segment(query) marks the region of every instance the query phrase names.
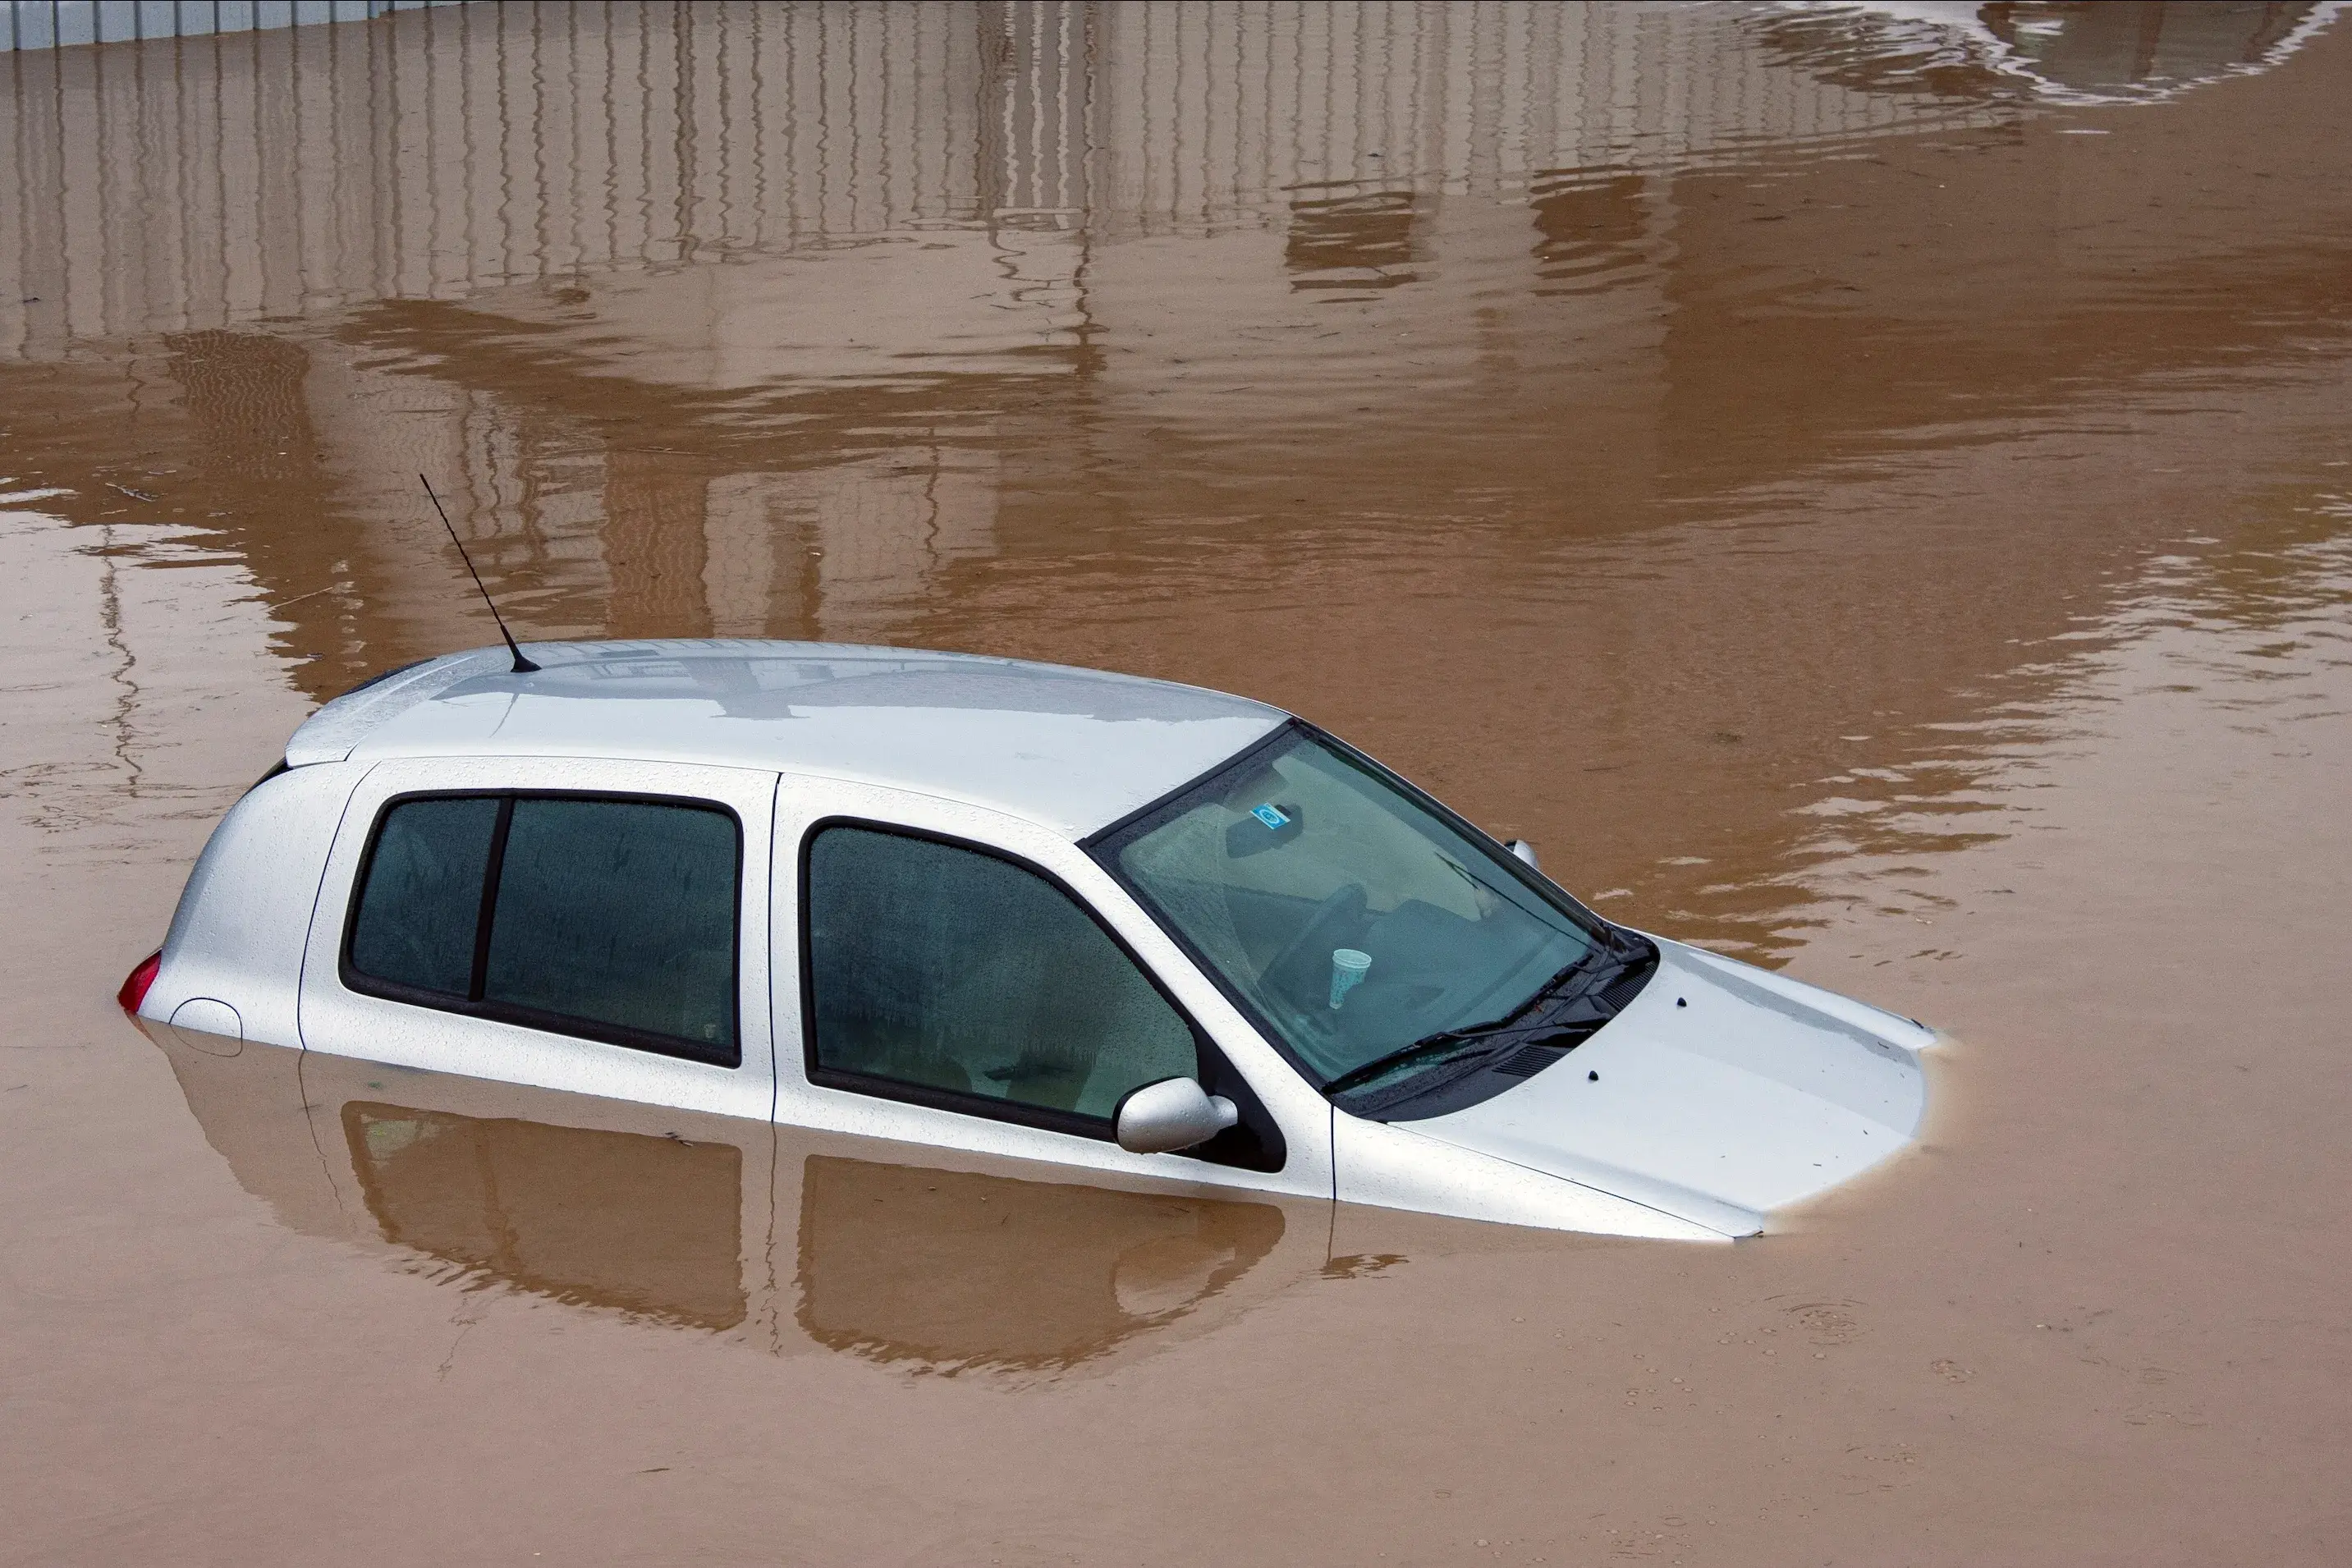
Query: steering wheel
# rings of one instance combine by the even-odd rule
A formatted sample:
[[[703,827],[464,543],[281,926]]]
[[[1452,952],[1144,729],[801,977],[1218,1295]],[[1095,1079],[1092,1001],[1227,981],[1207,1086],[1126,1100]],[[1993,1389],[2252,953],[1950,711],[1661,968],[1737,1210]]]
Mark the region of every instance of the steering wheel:
[[[1263,970],[1263,982],[1304,1007],[1324,1000],[1328,992],[1319,984],[1331,950],[1362,922],[1368,905],[1368,893],[1360,883],[1347,883],[1323,899],[1297,935]]]

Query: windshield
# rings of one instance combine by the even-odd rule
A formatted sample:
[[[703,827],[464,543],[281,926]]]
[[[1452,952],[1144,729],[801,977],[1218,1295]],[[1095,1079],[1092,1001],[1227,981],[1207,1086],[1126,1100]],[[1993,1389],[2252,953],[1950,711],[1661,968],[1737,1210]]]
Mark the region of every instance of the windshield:
[[[1114,837],[1096,851],[1142,900],[1230,985],[1324,1084],[1431,1036],[1494,1023],[1517,1012],[1561,972],[1580,964],[1605,940],[1566,907],[1531,886],[1494,846],[1456,827],[1391,775],[1297,727]],[[1399,1064],[1400,1074],[1438,1064]]]

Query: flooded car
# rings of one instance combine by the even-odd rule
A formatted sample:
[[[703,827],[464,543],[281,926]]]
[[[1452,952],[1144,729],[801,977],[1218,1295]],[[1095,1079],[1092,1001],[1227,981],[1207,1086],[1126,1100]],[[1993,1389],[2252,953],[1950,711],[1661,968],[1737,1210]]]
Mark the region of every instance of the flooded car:
[[[194,868],[163,948],[125,983],[122,1004],[148,1024],[217,1055],[247,1043],[1150,1181],[1328,1199],[1556,1229],[1702,1241],[1756,1234],[1770,1213],[1843,1181],[1914,1141],[1927,1104],[1920,1055],[1936,1036],[1916,1022],[1601,918],[1538,871],[1530,847],[1500,843],[1365,755],[1292,714],[1243,698],[1133,677],[975,656],[802,643],[646,640],[472,650],[397,670],[327,704],[295,731],[278,767],[229,811]]]

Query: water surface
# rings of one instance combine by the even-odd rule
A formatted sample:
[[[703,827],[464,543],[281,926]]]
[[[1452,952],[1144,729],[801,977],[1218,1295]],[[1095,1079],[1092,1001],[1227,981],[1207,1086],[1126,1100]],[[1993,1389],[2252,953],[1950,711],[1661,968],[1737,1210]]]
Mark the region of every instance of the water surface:
[[[0,725],[10,1037],[0,1061],[0,1461],[16,1499],[12,1560],[354,1558],[798,1561],[2334,1563],[2348,1551],[2343,1029],[2352,717],[2352,40],[2331,5],[1548,6],[454,6],[361,25],[9,55],[0,70],[0,529],[11,672]],[[1238,690],[1307,713],[1429,784],[1619,919],[1781,967],[1948,1028],[1928,1145],[1753,1243],[1696,1251],[1196,1194],[1092,1191],[1024,1169],[272,1053],[142,1038],[108,998],[158,936],[203,836],[309,709],[361,677],[493,632],[415,484],[428,470],[521,637],[722,634],[887,641],[1096,664]]]

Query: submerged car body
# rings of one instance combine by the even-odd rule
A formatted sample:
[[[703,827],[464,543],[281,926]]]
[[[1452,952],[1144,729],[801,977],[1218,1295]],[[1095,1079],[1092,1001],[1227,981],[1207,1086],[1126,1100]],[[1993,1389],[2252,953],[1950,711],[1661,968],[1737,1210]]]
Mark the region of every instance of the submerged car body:
[[[536,669],[517,670],[504,647],[452,655],[393,673],[326,705],[291,737],[283,765],[232,808],[197,863],[159,957],[125,988],[137,1016],[204,1050],[270,1046],[1197,1186],[1282,1193],[1550,1228],[1694,1240],[1735,1237],[1910,1143],[1924,1116],[1926,1027],[1882,1010],[1598,918],[1512,852],[1351,749],[1276,708],[1167,682],[970,656],[770,641],[532,644]]]

